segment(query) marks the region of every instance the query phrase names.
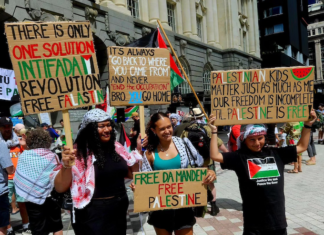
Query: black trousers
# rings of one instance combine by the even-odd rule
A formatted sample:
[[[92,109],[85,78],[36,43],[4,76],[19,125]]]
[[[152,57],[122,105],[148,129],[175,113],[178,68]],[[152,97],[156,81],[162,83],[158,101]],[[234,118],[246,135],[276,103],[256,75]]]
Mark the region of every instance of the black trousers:
[[[75,222],[72,226],[76,235],[102,235],[106,234],[117,235],[125,235],[127,227],[127,218],[126,220],[128,206],[129,204],[128,198],[126,193],[115,197],[111,199],[92,199],[90,203],[83,209],[75,209]]]
[[[287,231],[286,227],[285,229],[273,230],[267,231],[263,231],[252,229],[245,229],[244,227],[244,230],[243,235],[287,235]]]

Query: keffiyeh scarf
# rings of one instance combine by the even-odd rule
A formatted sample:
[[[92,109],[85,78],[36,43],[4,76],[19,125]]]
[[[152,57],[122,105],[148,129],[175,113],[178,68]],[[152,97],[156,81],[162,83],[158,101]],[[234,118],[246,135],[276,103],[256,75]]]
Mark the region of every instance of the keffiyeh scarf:
[[[19,141],[18,137],[14,131],[12,131],[12,138],[6,141],[4,139],[0,131],[0,142],[2,142],[6,144],[8,148],[14,147],[18,145],[19,145]]]
[[[262,135],[266,135],[267,134],[267,130],[265,126],[262,124],[249,124],[251,125],[247,125],[244,132],[241,132],[240,136],[237,139],[237,143],[238,149],[240,149],[243,142],[247,137]]]
[[[107,120],[111,120],[111,116],[107,113],[100,109],[93,109],[89,111],[84,115],[78,134],[90,123],[97,122],[102,122]]]

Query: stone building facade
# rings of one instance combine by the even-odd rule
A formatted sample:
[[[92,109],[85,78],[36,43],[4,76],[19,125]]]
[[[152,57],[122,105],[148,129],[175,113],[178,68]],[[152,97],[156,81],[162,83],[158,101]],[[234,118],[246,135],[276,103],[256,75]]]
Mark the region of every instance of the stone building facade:
[[[89,20],[92,27],[102,87],[106,86],[108,82],[107,47],[116,45],[123,46],[147,34],[156,27],[157,19],[161,21],[173,46],[197,93],[204,94],[204,104],[208,111],[210,104],[209,98],[210,94],[209,75],[212,70],[220,70],[259,68],[261,64],[260,53],[257,5],[257,0],[96,0],[96,2],[85,0],[0,0],[0,29],[3,33],[4,22],[21,21],[78,21]],[[12,69],[6,43],[5,35],[0,34],[0,44],[2,55],[0,59],[0,67]],[[185,98],[187,93],[190,97],[191,91],[186,82],[177,89]],[[157,108],[166,110],[166,106]]]

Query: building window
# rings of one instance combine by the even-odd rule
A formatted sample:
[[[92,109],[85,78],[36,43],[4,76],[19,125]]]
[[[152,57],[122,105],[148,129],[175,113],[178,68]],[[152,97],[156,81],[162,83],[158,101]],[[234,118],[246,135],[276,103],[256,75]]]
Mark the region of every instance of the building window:
[[[318,34],[322,34],[322,28],[318,28]]]
[[[308,36],[311,36],[311,32],[309,30],[308,32]]]
[[[210,78],[212,69],[207,63],[204,67],[203,74],[203,85],[204,91],[209,91],[211,90],[210,85]]]
[[[138,0],[127,0],[127,5],[128,9],[131,13],[131,14],[133,17],[138,19],[139,17],[139,13]]]
[[[284,28],[283,24],[279,24],[269,27],[268,26],[265,30],[265,35],[268,35],[276,33],[284,32]]]
[[[185,81],[181,83],[178,87],[178,92],[182,94],[186,94],[191,93],[191,90],[189,85],[186,81],[186,79],[181,69],[180,70],[180,66],[178,66],[182,75],[182,76]],[[185,61],[180,61],[181,64],[189,80],[190,80],[190,77],[189,70],[188,66]]]
[[[202,18],[197,16],[196,18],[197,24],[197,32],[198,38],[199,36],[202,40]]]
[[[278,6],[276,7],[270,8],[266,10],[264,10],[264,18],[266,18],[272,16],[282,14],[282,6]]]
[[[297,61],[297,57],[298,51],[296,49],[292,48],[292,58],[296,59]]]
[[[168,24],[172,29],[175,32],[176,31],[175,26],[175,6],[172,4],[171,3],[167,2],[167,6],[168,20]]]
[[[315,35],[315,30],[316,29],[312,30],[312,35]]]

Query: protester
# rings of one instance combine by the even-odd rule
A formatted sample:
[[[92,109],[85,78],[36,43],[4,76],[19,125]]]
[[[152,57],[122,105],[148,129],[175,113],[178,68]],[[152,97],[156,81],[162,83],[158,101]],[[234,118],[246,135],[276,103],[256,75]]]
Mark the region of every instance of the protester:
[[[313,133],[316,132],[316,129],[312,127],[311,132],[310,138],[309,140],[309,144],[307,149],[308,155],[310,159],[306,161],[306,165],[312,166],[310,165],[316,165],[316,150],[313,137]]]
[[[73,201],[72,226],[76,235],[80,235],[89,234],[93,235],[112,234],[126,234],[127,223],[126,216],[129,203],[124,182],[124,178],[132,178],[132,173],[139,170],[137,162],[141,160],[141,156],[135,151],[128,153],[120,143],[116,142],[115,123],[107,113],[100,109],[92,109],[85,114],[73,150],[65,146],[62,155],[62,165],[54,170],[51,178],[54,182],[56,191],[60,193],[67,192],[70,188]],[[140,135],[137,142],[137,148],[141,149]],[[70,163],[75,161],[75,165],[70,166]]]
[[[182,121],[173,132],[173,136],[175,136],[180,137],[187,126],[188,127],[191,123],[191,117],[184,117]]]
[[[231,129],[231,130],[228,143],[228,148],[229,152],[235,152],[237,149],[237,139],[240,135],[241,129],[241,125],[233,125]]]
[[[49,149],[51,145],[52,140],[48,132],[40,128],[27,132],[27,136],[26,141],[28,148],[20,155],[14,180],[17,194],[26,201],[26,206],[30,221],[30,229],[33,235],[40,235],[52,233],[55,235],[63,235],[63,225],[61,219],[61,208],[51,199],[50,194],[53,188],[49,177],[53,170],[59,163],[58,157]]]
[[[314,110],[310,113],[312,120],[306,122],[299,141],[297,145],[283,148],[269,148],[265,147],[266,128],[263,124],[248,125],[238,140],[238,151],[231,153],[220,153],[217,146],[217,127],[212,124],[216,119],[213,114],[208,123],[212,129],[213,133],[211,141],[211,158],[221,163],[222,169],[234,170],[238,178],[240,191],[243,203],[244,230],[242,235],[283,235],[287,234],[287,223],[285,213],[284,178],[284,165],[297,160],[297,154],[304,152],[307,148],[310,135],[310,129],[316,118]]]
[[[62,118],[60,121],[61,126],[64,128],[64,122]]]
[[[318,139],[318,144],[323,143],[324,141],[323,137],[324,129],[324,124],[319,128]],[[324,117],[324,104],[322,103],[320,103],[317,111],[321,113]]]
[[[287,138],[286,140],[287,135],[284,131],[284,128],[280,127],[282,128],[279,128],[279,147],[287,147]]]
[[[296,146],[299,141],[302,131],[302,123],[298,122],[287,122],[283,127],[284,131],[287,135],[287,139],[289,146]],[[294,169],[288,171],[288,173],[297,173],[302,172],[302,153],[299,153],[297,157],[297,161],[295,162],[294,163]]]
[[[166,114],[170,119],[171,112],[170,111],[166,111],[165,115]]]
[[[173,113],[168,117],[170,118],[173,129],[173,131],[175,131],[177,126],[180,125],[180,119],[181,119],[179,115],[174,113]]]
[[[270,147],[275,147],[276,145],[276,124],[267,124],[267,145]]]
[[[0,141],[6,144],[9,150],[10,154],[11,160],[15,168],[17,167],[18,159],[20,155],[24,150],[22,146],[20,146],[19,138],[13,130],[13,124],[10,118],[6,117],[0,117]],[[18,195],[17,195],[13,179],[15,175],[11,173],[8,177],[8,186],[9,192],[8,196],[9,198],[9,202],[12,203],[12,198],[16,199],[16,201],[19,207],[19,212],[21,216],[23,225],[23,232],[26,234],[31,234],[28,229],[29,221],[24,199]],[[9,223],[7,231],[9,235],[14,235],[15,233],[13,229]],[[12,207],[13,211],[16,207],[16,204],[13,203]]]
[[[137,146],[137,139],[139,135],[140,131],[140,121],[139,114],[137,112],[133,112],[131,116],[134,122],[134,125],[132,129],[130,134],[131,140],[131,150],[135,150]]]
[[[0,235],[7,235],[7,227],[10,223],[9,202],[8,192],[9,194],[8,183],[8,174],[14,174],[15,170],[15,169],[12,162],[10,157],[10,153],[6,143],[0,141]]]
[[[42,122],[41,127],[49,133],[52,139],[52,143],[56,142],[55,141],[59,136],[53,128],[50,128],[48,124],[47,123],[43,123]]]
[[[171,122],[166,114],[160,112],[154,114],[151,118],[146,129],[147,139],[148,143],[146,147],[148,151],[145,151],[141,168],[141,171],[145,172],[159,170],[166,170],[186,168],[190,165],[196,164],[199,166],[203,166],[203,159],[187,138],[182,139],[177,137],[172,137],[173,130]],[[193,234],[193,226],[196,222],[192,208],[181,208],[183,209],[154,211],[149,213],[148,223],[154,226],[157,235],[171,235],[174,230],[176,235],[189,235]],[[216,173],[209,169],[204,183],[209,184],[216,179]],[[185,148],[189,148],[193,156],[188,156]],[[134,184],[131,185],[134,189]]]
[[[210,139],[212,135],[210,127],[206,124],[204,120],[203,121],[204,115],[200,108],[194,108],[191,117],[191,122],[189,126],[185,128],[180,138],[188,138],[192,142],[194,146],[204,158],[204,166],[211,170],[216,171],[214,161],[210,159],[210,149],[209,145],[210,143]],[[211,207],[211,215],[215,216],[219,213],[219,209],[216,203],[216,188],[214,183],[216,183],[216,179],[208,185],[211,191],[212,195],[212,200],[210,201]],[[217,143],[220,149],[224,152],[229,152],[223,143],[223,142],[219,137]],[[199,141],[204,140],[206,141]]]

